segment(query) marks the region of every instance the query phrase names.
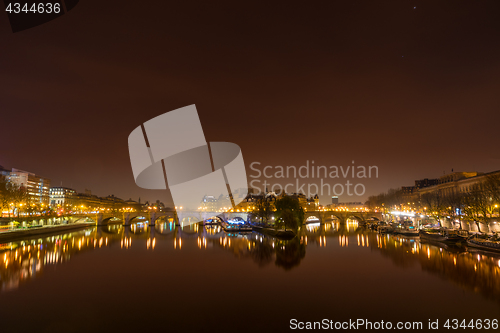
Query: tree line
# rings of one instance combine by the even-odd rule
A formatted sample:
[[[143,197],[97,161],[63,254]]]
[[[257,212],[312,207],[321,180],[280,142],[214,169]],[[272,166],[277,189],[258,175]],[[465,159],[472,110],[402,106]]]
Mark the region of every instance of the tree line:
[[[296,197],[284,195],[277,198],[273,205],[270,200],[264,196],[258,197],[255,202],[255,208],[252,212],[253,215],[258,218],[260,224],[267,226],[273,224],[276,228],[290,229],[297,231],[302,224],[305,217],[305,212],[299,201]],[[270,218],[273,213],[275,218],[271,223]]]
[[[19,217],[20,210],[21,211],[29,214],[49,209],[46,206],[43,210],[38,203],[32,203],[30,199],[31,199],[25,187],[19,186],[9,181],[4,175],[0,175],[0,217],[2,217],[4,211],[8,211],[8,217]],[[47,211],[43,213],[48,213]]]
[[[8,209],[9,213],[9,217],[12,209],[26,203],[28,198],[26,191],[22,188],[8,181],[6,177],[0,174],[0,211],[2,212]]]

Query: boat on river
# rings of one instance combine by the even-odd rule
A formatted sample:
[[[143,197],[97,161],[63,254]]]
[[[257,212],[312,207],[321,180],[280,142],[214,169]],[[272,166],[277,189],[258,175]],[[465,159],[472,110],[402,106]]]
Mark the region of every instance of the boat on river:
[[[410,237],[419,237],[420,235],[419,231],[415,228],[413,227],[410,227],[406,228],[397,229],[393,232],[396,234],[402,235]]]
[[[430,229],[420,230],[419,233],[420,238],[424,240],[442,242],[452,243],[456,243],[465,242],[468,236],[463,233],[453,229],[439,228],[441,229]]]
[[[493,251],[500,252],[500,241],[496,239],[488,238],[481,238],[476,235],[467,239],[467,245],[471,247],[478,248],[484,250],[488,250]]]
[[[221,224],[222,228],[227,232],[251,232],[252,230],[252,226],[246,223],[242,218],[236,217],[237,218],[226,220],[228,221],[222,221]]]
[[[204,225],[215,225],[219,224],[219,219],[216,217],[211,217],[213,218],[205,219],[203,222]]]
[[[224,231],[229,232],[250,232],[252,231],[252,227],[247,225],[233,225],[229,224],[227,225],[223,225],[223,227]]]
[[[384,222],[379,222],[377,226],[377,231],[380,233],[392,233],[393,231],[393,227],[390,225]]]
[[[419,235],[419,231],[413,224],[405,222],[406,223],[401,223],[397,226],[394,229],[394,233],[406,236],[413,237],[418,237]]]

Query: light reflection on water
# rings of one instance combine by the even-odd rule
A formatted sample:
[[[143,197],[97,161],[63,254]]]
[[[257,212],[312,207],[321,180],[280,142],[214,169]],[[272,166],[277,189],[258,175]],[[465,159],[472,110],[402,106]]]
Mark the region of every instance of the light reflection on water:
[[[392,262],[396,267],[405,268],[417,265],[424,271],[437,275],[466,290],[472,291],[500,303],[500,255],[456,246],[422,243],[417,239],[377,233],[359,228],[356,222],[350,221],[343,225],[333,222],[305,225],[293,240],[281,240],[256,233],[225,233],[220,226],[195,224],[181,228],[170,222],[160,223],[153,228],[145,224],[135,224],[130,227],[115,225],[104,227],[93,227],[83,230],[59,235],[0,244],[0,284],[2,292],[16,289],[41,275],[47,267],[63,264],[83,253],[114,247],[124,251],[138,247],[154,252],[160,244],[170,247],[177,251],[192,249],[203,251],[214,251],[218,249],[232,254],[236,259],[248,259],[248,264],[262,267],[273,264],[281,269],[288,271],[295,269],[310,256],[312,261],[318,252],[314,251],[307,255],[307,249],[313,247],[322,250],[347,251],[366,250],[375,251]]]

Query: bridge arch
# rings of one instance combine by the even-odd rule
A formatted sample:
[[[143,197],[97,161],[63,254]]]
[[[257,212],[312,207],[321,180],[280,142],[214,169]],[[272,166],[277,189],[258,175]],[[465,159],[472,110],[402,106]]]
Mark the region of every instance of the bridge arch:
[[[206,223],[206,222],[211,223],[219,223],[223,222],[223,219],[219,216],[215,215],[208,218],[205,218],[203,222]]]
[[[155,216],[152,219],[151,224],[155,224],[168,223],[172,222],[175,223],[175,218],[174,214],[164,214],[166,215]],[[169,219],[172,219],[172,221],[169,221]]]
[[[347,219],[347,217],[343,214],[336,212],[328,212],[332,214],[330,214],[330,218],[338,220],[338,222],[343,223],[345,223]]]
[[[304,223],[307,224],[312,224],[321,223],[321,219],[317,216],[315,215],[311,215],[306,218]]]
[[[76,223],[80,221],[84,220],[84,222],[90,222],[90,221],[95,223],[97,221],[93,218],[88,216],[83,216],[81,217],[77,217],[68,219],[69,222],[69,220],[73,221],[70,223]]]
[[[179,221],[179,223],[182,225],[187,224],[191,225],[190,224],[202,222],[202,218],[201,220],[199,216],[190,215],[188,216],[183,216]]]
[[[357,221],[359,223],[361,223],[365,221],[363,218],[358,215],[350,214],[346,216],[347,218],[345,219],[353,219]]]
[[[123,223],[123,220],[120,219],[114,216],[110,216],[110,217],[103,218],[100,223],[100,225],[107,225],[111,223],[111,224],[116,223]]]
[[[143,215],[137,215],[130,217],[128,220],[128,225],[135,224],[143,222],[148,222],[148,217]]]

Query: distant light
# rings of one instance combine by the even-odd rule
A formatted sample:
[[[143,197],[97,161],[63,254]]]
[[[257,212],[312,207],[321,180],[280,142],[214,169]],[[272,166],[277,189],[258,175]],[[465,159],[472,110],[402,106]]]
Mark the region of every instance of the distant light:
[[[400,215],[413,217],[416,215],[413,213],[401,212],[397,211],[393,211],[392,213],[391,211],[391,214],[396,215]]]

